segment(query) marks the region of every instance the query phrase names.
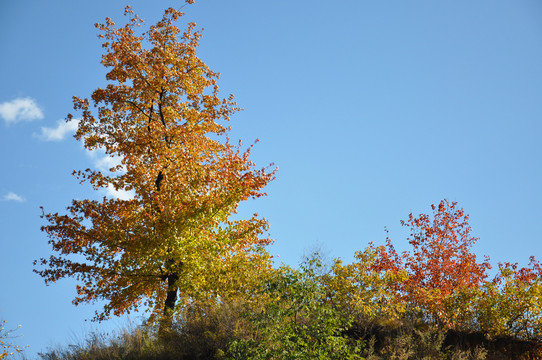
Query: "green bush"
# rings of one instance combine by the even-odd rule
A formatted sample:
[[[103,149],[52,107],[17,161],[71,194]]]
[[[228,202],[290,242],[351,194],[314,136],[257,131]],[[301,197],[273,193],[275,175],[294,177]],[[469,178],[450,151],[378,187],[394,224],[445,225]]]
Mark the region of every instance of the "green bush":
[[[361,355],[363,343],[359,340],[349,338],[345,335],[346,331],[351,324],[351,320],[341,315],[327,300],[320,273],[323,266],[318,256],[314,256],[302,263],[299,270],[284,266],[276,270],[273,276],[264,282],[257,296],[264,300],[265,304],[260,310],[252,311],[246,315],[254,327],[254,331],[249,337],[239,338],[231,344],[225,357],[232,360],[259,359],[328,359],[344,360],[349,359],[363,359]]]

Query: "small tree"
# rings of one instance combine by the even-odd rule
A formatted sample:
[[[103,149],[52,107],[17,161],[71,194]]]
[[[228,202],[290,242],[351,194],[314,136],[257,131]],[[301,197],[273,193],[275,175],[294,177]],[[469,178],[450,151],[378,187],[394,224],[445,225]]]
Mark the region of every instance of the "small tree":
[[[375,264],[375,269],[395,272],[406,271],[407,275],[406,279],[397,283],[397,291],[410,308],[411,313],[421,316],[423,320],[431,322],[443,327],[460,326],[455,320],[463,317],[456,314],[456,310],[467,311],[471,308],[470,303],[466,297],[473,288],[478,288],[483,282],[486,277],[486,270],[491,267],[487,258],[482,263],[478,263],[475,254],[471,252],[471,248],[478,239],[471,235],[471,228],[468,223],[469,216],[464,213],[463,209],[457,208],[457,203],[444,200],[437,205],[432,205],[433,215],[420,214],[417,218],[410,214],[408,220],[400,221],[402,225],[410,228],[410,236],[407,240],[413,248],[412,252],[405,251],[402,255],[397,254],[390,239],[388,237],[386,247],[377,247],[378,260]],[[461,297],[464,309],[456,309],[453,305],[455,296]]]
[[[201,33],[194,31],[195,24],[191,23],[183,34],[173,23],[183,15],[170,7],[159,22],[138,36],[135,31],[142,22],[128,6],[125,13],[130,19],[127,25],[116,29],[113,21],[107,17],[105,24],[96,24],[105,40],[102,64],[110,70],[105,78],[111,83],[92,92],[93,110],[88,99],[74,98],[74,108],[82,112],[75,138],[83,142],[86,150],[103,149],[107,155],[119,158],[121,163],[106,172],[90,170],[73,172],[81,181],[90,183],[95,190],[111,188],[133,192],[133,199],[73,200],[65,215],[50,213],[42,215],[49,224],[43,227],[56,254],[39,262],[44,268],[34,270],[49,283],[71,276],[79,281],[74,304],[102,299],[107,301],[102,312],[96,312],[96,319],[100,320],[145,306],[170,318],[177,308],[179,292],[184,300],[195,294],[213,294],[240,286],[260,269],[268,267],[268,255],[263,249],[271,240],[262,236],[269,223],[255,215],[245,220],[231,220],[241,201],[266,195],[261,190],[274,176],[275,169],[256,169],[249,159],[250,149],[241,151],[241,143],[233,146],[225,136],[229,129],[225,124],[237,109],[232,96],[223,100],[218,96],[217,73],[210,70],[195,54]],[[74,121],[71,114],[66,121]]]

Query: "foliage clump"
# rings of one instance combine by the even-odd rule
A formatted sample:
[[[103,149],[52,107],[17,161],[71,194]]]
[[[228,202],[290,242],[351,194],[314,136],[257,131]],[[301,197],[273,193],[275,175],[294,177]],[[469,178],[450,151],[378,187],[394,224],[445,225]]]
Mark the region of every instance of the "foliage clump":
[[[339,309],[331,304],[323,282],[327,274],[318,275],[323,265],[319,256],[313,256],[302,263],[299,270],[284,266],[276,270],[270,278],[264,280],[260,289],[255,295],[261,303],[253,311],[248,314],[252,328],[251,334],[233,342],[228,349],[228,359],[236,360],[249,359],[361,359],[362,340],[346,337],[346,332],[352,323],[352,319],[341,315]]]

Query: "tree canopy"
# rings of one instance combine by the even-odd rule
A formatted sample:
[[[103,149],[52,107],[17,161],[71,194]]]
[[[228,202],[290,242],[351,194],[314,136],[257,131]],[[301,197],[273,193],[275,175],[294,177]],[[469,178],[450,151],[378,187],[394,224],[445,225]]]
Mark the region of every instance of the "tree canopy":
[[[69,114],[66,121],[79,121],[75,137],[89,150],[102,149],[106,154],[119,160],[119,164],[106,171],[94,169],[73,172],[79,180],[91,184],[95,190],[110,189],[129,191],[134,195],[131,199],[112,198],[73,200],[65,214],[43,212],[47,225],[43,226],[55,254],[37,262],[35,271],[49,283],[67,277],[78,279],[76,303],[107,300],[103,310],[95,313],[97,321],[144,306],[169,316],[175,312],[179,293],[183,300],[197,294],[215,294],[242,287],[243,271],[254,273],[269,267],[265,246],[272,241],[265,235],[268,225],[267,221],[256,214],[247,219],[232,219],[241,201],[266,195],[262,190],[274,177],[275,167],[256,168],[250,157],[251,147],[243,150],[241,142],[233,144],[228,137],[230,115],[239,110],[232,97],[220,98],[217,83],[219,74],[210,70],[195,53],[201,35],[191,22],[183,33],[175,24],[183,14],[171,8],[166,10],[163,18],[144,32],[136,33],[143,21],[127,6],[125,14],[130,19],[125,26],[117,28],[112,20],[107,17],[105,24],[96,24],[104,41],[102,63],[108,70],[106,87],[95,90],[90,99],[74,97],[74,108],[82,113],[80,120]],[[227,276],[233,270],[236,276]]]
[[[406,221],[402,220],[400,224],[410,228],[410,236],[407,240],[413,249],[411,253],[406,251],[401,255],[397,254],[391,240],[387,239],[386,247],[379,247],[375,249],[378,255],[378,260],[374,266],[377,271],[403,272],[407,274],[406,278],[396,284],[396,290],[407,303],[426,320],[437,323],[442,326],[458,325],[460,312],[451,305],[453,298],[461,293],[465,293],[480,286],[487,276],[486,270],[491,268],[488,257],[482,262],[478,262],[476,255],[470,250],[478,239],[472,236],[468,216],[463,209],[457,207],[457,203],[446,200],[442,200],[438,205],[432,204],[433,215],[421,214],[416,217],[411,213]]]

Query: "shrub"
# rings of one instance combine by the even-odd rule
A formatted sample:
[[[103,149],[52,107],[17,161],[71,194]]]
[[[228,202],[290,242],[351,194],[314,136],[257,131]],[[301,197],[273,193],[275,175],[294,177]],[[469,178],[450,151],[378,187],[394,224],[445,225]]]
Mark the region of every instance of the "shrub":
[[[301,264],[299,271],[286,266],[280,268],[263,284],[259,294],[263,298],[267,299],[265,306],[246,315],[254,324],[254,331],[250,337],[239,338],[231,344],[226,357],[231,360],[252,359],[361,359],[362,342],[355,339],[348,338],[345,334],[351,323],[351,319],[347,318],[331,305],[326,296],[322,282],[323,275],[317,275],[323,266],[319,258],[316,254]]]

